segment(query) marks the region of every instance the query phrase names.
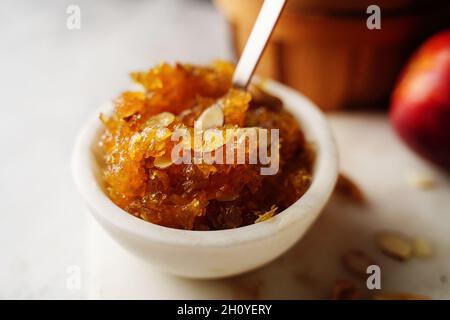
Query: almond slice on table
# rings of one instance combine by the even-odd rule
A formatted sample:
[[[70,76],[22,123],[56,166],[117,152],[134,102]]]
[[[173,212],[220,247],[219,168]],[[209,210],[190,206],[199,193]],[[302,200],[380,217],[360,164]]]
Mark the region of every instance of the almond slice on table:
[[[427,258],[432,256],[432,249],[431,244],[427,240],[422,237],[416,237],[413,241],[413,250],[414,256],[418,257],[419,258]]]
[[[353,300],[358,299],[360,295],[358,290],[355,284],[351,281],[347,279],[340,279],[335,281],[332,288],[331,299],[334,300]]]
[[[347,176],[341,173],[340,173],[336,184],[335,191],[351,200],[352,200],[357,203],[362,204],[366,202],[366,198],[365,198],[364,194],[355,182],[353,181]]]
[[[431,175],[423,173],[413,172],[411,172],[407,174],[406,178],[409,185],[417,189],[425,190],[429,190],[435,187],[435,181]]]
[[[342,256],[342,262],[345,268],[350,272],[363,278],[367,278],[367,269],[370,265],[374,265],[376,263],[361,250],[351,250],[347,252]]]
[[[408,259],[412,256],[413,252],[413,247],[410,240],[405,236],[398,233],[390,232],[382,232],[376,235],[376,242],[381,251],[387,255],[397,260],[404,261]]]

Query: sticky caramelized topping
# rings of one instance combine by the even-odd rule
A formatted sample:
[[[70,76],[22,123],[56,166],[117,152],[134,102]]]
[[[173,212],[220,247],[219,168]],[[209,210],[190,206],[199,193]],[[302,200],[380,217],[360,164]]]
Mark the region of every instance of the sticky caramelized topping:
[[[113,113],[108,116],[101,114],[100,118],[104,125],[104,131],[100,139],[102,172],[105,190],[113,202],[131,214],[150,222],[168,227],[193,230],[213,230],[235,228],[267,220],[289,206],[303,195],[310,185],[314,151],[306,142],[296,120],[283,107],[281,100],[267,93],[260,87],[252,85],[248,91],[231,88],[231,79],[234,68],[231,64],[221,61],[205,67],[182,64],[162,64],[144,72],[131,73],[132,79],[143,87],[143,92],[126,91],[116,99]],[[261,150],[269,149],[270,163],[251,163],[250,159]],[[262,144],[261,133],[278,128],[277,147],[272,148],[274,134],[269,134],[267,147]],[[228,157],[227,151],[235,151],[242,147],[245,163],[236,162],[237,156]],[[276,173],[264,175],[260,169],[276,161],[278,165]],[[174,139],[179,132],[185,132],[190,138],[180,140]],[[183,161],[177,161],[173,155],[184,154]],[[234,161],[206,161],[217,157]],[[252,137],[250,133],[255,135],[256,146],[251,144]],[[198,132],[202,140],[197,143]]]

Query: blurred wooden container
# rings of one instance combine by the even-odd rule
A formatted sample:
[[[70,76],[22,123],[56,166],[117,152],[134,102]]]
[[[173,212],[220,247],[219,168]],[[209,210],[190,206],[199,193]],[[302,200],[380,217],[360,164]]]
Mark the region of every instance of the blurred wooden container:
[[[381,9],[381,30],[369,30],[366,26],[367,15],[366,10],[373,0],[349,0],[343,1],[321,0],[289,0],[270,42],[258,67],[257,73],[265,77],[271,77],[299,90],[325,110],[367,107],[385,105],[394,84],[404,63],[415,47],[429,34],[450,25],[450,1],[433,1],[427,6],[422,1],[412,0],[390,0],[376,1]],[[242,50],[262,4],[262,0],[215,0],[217,7],[223,12],[231,26],[234,45],[237,57]]]

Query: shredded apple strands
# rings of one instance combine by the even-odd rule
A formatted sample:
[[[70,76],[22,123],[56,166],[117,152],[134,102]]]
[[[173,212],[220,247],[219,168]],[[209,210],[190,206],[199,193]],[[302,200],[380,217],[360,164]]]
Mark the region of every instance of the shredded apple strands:
[[[306,142],[296,120],[283,108],[281,100],[268,94],[260,87],[252,86],[246,91],[231,88],[231,79],[234,68],[231,64],[220,61],[206,67],[181,64],[172,65],[162,64],[151,69],[147,72],[135,72],[130,77],[145,89],[141,92],[125,92],[116,99],[114,111],[111,116],[99,115],[105,128],[99,142],[102,152],[103,177],[105,189],[112,201],[129,213],[150,222],[169,227],[193,230],[214,230],[240,227],[269,219],[289,206],[303,195],[310,184],[314,152]],[[176,143],[172,138],[175,131],[182,129],[192,132],[199,117],[206,119],[220,132],[230,129],[235,130],[242,128],[279,129],[279,169],[275,175],[260,175],[261,164],[239,163],[226,164],[210,163],[174,163],[171,155]],[[219,146],[213,145],[210,140],[208,152],[215,153]],[[245,150],[247,159],[251,150],[247,146]],[[245,138],[235,143],[249,143]]]

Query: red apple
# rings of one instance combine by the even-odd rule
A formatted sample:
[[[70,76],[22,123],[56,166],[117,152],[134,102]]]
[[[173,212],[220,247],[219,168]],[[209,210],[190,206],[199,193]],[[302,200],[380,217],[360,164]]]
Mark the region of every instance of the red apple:
[[[404,70],[394,91],[391,102],[390,119],[396,131],[411,148],[424,157],[450,170],[450,29],[432,37],[424,43],[414,55]]]

